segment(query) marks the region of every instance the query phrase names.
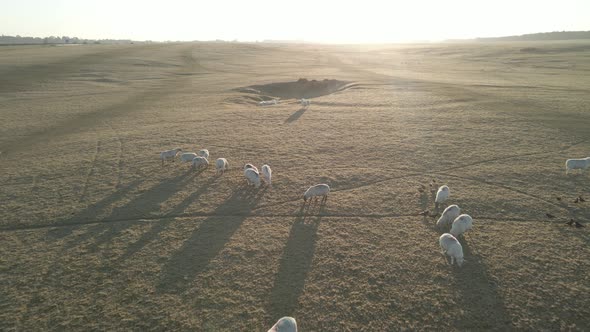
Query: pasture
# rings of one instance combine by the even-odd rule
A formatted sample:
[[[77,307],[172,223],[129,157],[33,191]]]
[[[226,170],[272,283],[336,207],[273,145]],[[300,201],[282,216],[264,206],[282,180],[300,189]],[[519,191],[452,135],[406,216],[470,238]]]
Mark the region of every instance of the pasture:
[[[565,175],[564,160],[590,156],[590,43],[571,42],[344,46],[217,43],[0,47],[0,330],[142,330],[265,331],[284,315],[296,317],[300,331],[482,330],[590,330],[590,171]],[[473,227],[461,241],[467,262],[461,268],[450,266],[440,252],[434,218],[419,216],[418,212],[434,208],[433,195],[416,189],[433,181],[450,186],[449,204],[456,204],[473,217]],[[205,171],[190,171],[190,164],[160,163],[158,152],[178,147],[191,152],[207,147],[213,162]],[[273,167],[273,188],[248,189],[241,168],[246,162]],[[332,190],[326,204],[303,207],[302,195],[309,185],[328,183]],[[215,177],[214,159],[226,157],[231,170]],[[584,229],[564,225],[570,217],[585,225]],[[277,105],[259,106],[259,101],[281,98]],[[311,105],[303,108],[295,98],[311,98]],[[573,203],[581,194],[588,202]]]

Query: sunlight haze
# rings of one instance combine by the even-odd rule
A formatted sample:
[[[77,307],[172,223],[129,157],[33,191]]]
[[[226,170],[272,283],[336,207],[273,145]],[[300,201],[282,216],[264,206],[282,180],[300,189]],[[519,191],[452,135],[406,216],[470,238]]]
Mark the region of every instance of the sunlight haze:
[[[445,1],[367,1],[348,3],[340,1],[312,1],[308,0],[281,2],[265,0],[251,1],[191,1],[177,0],[158,2],[132,1],[75,1],[71,0],[53,1],[5,1],[0,17],[0,34],[42,37],[52,35],[99,39],[124,39],[161,41],[172,40],[212,40],[216,39],[248,41],[277,40],[301,40],[313,42],[353,43],[427,41],[526,34],[535,32],[590,30],[590,1],[579,0],[551,1],[469,1],[465,0]]]

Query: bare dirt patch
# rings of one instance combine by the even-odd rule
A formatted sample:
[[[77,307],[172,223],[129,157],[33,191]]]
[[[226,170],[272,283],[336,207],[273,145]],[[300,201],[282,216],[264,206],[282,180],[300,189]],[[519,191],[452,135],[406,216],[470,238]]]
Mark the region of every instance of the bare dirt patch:
[[[249,103],[270,100],[278,98],[283,99],[289,99],[312,98],[328,95],[348,89],[356,85],[352,82],[333,79],[315,80],[309,80],[305,78],[300,78],[296,81],[292,82],[280,82],[236,88],[235,91],[249,94],[233,100],[238,103]]]

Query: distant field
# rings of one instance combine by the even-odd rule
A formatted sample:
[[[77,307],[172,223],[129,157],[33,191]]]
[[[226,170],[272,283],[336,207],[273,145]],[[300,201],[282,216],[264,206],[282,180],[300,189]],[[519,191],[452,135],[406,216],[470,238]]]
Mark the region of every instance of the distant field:
[[[0,330],[141,330],[266,331],[280,316],[295,316],[301,331],[482,330],[590,330],[590,173],[565,175],[564,160],[590,156],[590,42],[513,43],[347,46],[206,43],[134,45],[86,45],[77,47],[5,46],[0,49]],[[434,180],[451,188],[450,201],[474,218],[474,227],[462,241],[467,263],[461,268],[451,267],[440,253],[435,219],[416,215],[434,206],[431,192],[419,193],[416,187]],[[179,147],[188,152],[208,147],[212,158],[227,157],[232,170],[217,178],[212,165],[204,172],[191,172],[187,164],[159,162],[159,151]],[[247,162],[272,165],[273,188],[247,189],[240,167]],[[302,194],[308,186],[324,182],[333,188],[326,205],[302,209]],[[323,91],[304,109],[293,99],[310,91]],[[260,107],[256,102],[273,98],[284,96],[278,105]],[[563,224],[572,217],[587,227],[578,229]],[[579,194],[588,201],[573,203]]]

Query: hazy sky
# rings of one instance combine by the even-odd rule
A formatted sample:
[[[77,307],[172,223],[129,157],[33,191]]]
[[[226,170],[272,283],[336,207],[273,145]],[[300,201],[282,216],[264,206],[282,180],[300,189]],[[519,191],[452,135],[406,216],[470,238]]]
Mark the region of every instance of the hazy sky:
[[[2,0],[0,7],[0,34],[44,37],[49,35],[99,39],[107,38],[145,40],[206,40],[217,39],[250,41],[267,39],[298,40],[325,42],[394,42],[418,40],[435,40],[509,35],[566,30],[590,30],[590,0],[562,0],[556,1],[534,0],[426,0],[384,1],[364,0],[360,1],[304,0],[289,1],[271,0],[169,0],[165,1],[105,0],[97,1],[75,0]]]

